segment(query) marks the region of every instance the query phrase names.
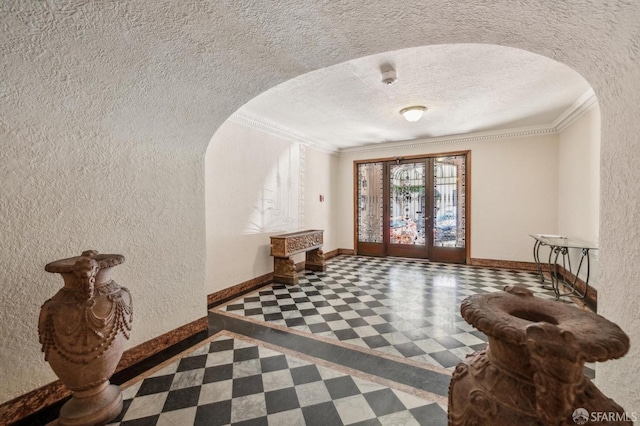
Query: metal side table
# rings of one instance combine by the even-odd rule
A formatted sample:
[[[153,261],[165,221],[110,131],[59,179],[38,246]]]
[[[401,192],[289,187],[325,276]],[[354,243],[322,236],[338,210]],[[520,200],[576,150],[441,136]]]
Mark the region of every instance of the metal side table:
[[[560,297],[571,296],[584,299],[588,291],[590,271],[590,260],[589,251],[598,249],[597,245],[575,238],[556,235],[536,234],[529,234],[535,241],[533,249],[533,255],[542,286],[547,289],[553,290],[558,301]],[[547,246],[550,248],[549,255],[547,262],[551,287],[545,286],[545,279],[539,251],[541,246]],[[577,249],[581,251],[581,255],[577,270],[574,273],[572,269],[569,249]],[[576,285],[583,264],[586,264],[586,270],[585,287],[584,292],[580,292]],[[558,270],[560,255],[562,255],[562,265],[564,272],[561,277]],[[559,287],[560,281],[569,291],[565,292],[561,292]]]

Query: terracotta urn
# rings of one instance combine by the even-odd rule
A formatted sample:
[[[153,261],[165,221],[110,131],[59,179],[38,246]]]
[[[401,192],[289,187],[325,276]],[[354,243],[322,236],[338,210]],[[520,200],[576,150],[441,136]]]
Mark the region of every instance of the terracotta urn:
[[[132,300],[128,289],[120,286],[110,278],[111,268],[124,262],[124,256],[116,254],[99,254],[95,251],[85,251],[80,256],[59,260],[45,265],[45,271],[61,274],[64,281],[64,287],[42,305],[39,320],[39,337],[46,360],[64,385],[72,390],[72,398],[60,409],[58,425],[88,425],[103,424],[116,417],[122,409],[122,395],[118,386],[110,384],[109,379],[114,372],[123,352],[125,343],[130,334],[132,318]]]
[[[450,426],[466,425],[517,426],[542,425],[582,425],[586,424],[631,425],[632,421],[620,406],[601,392],[583,373],[584,362],[600,362],[625,356],[629,348],[629,337],[615,324],[596,314],[559,302],[534,297],[532,292],[524,287],[508,286],[504,292],[470,296],[462,302],[461,313],[465,320],[488,336],[488,346],[483,350],[474,353],[456,367],[449,387],[448,420]]]

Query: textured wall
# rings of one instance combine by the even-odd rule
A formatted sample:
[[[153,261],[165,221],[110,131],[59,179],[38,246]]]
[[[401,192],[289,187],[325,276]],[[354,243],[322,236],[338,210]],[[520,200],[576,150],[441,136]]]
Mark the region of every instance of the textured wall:
[[[10,366],[0,371],[0,402],[52,379],[39,354],[34,331],[38,305],[58,287],[57,280],[42,273],[43,263],[88,247],[124,253],[129,258],[116,277],[131,287],[137,300],[134,341],[143,341],[204,314],[204,307],[194,307],[204,297],[205,247],[203,159],[207,145],[218,126],[243,103],[279,83],[308,71],[362,56],[419,45],[468,42],[502,44],[540,53],[573,67],[589,81],[598,97],[602,114],[601,201],[601,289],[598,297],[602,314],[618,322],[632,336],[632,352],[626,358],[598,369],[598,382],[608,394],[630,408],[640,408],[640,387],[635,377],[640,336],[640,288],[635,282],[640,274],[640,197],[636,191],[640,175],[637,136],[640,132],[639,2],[580,0],[571,2],[487,1],[408,0],[403,3],[318,0],[310,2],[191,1],[165,0],[115,1],[61,0],[54,2],[7,0],[0,4],[0,203],[1,338],[0,365]],[[170,298],[172,284],[181,286],[180,296]]]
[[[144,41],[157,41],[150,30],[124,29],[133,23],[116,4],[99,11],[90,4],[69,3],[19,2],[36,10],[7,10],[13,5],[3,1],[0,88],[0,296],[3,305],[0,311],[0,403],[56,379],[40,352],[37,333],[37,321],[40,305],[62,287],[61,277],[44,272],[44,264],[60,258],[77,255],[87,249],[125,254],[126,262],[115,270],[115,280],[131,289],[134,303],[134,327],[129,345],[136,345],[205,315],[203,280],[204,246],[201,234],[204,224],[202,142],[195,143],[202,133],[209,137],[214,128],[204,118],[190,115],[188,99],[198,95],[193,87],[180,83],[180,74],[167,78],[171,66],[155,70],[148,58],[160,52],[150,52]],[[200,118],[197,130],[185,125]],[[171,51],[164,59],[170,63]]]

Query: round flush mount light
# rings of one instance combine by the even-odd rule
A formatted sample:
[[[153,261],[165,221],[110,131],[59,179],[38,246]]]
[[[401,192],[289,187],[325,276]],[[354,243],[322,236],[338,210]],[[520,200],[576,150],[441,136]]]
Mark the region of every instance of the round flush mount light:
[[[407,121],[411,122],[415,122],[419,120],[422,116],[424,112],[427,108],[424,106],[412,106],[404,108],[399,112],[401,113]]]

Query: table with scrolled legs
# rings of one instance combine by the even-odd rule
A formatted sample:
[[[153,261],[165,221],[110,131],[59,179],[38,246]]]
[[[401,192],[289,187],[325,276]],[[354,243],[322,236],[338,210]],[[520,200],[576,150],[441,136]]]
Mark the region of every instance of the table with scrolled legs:
[[[570,296],[584,299],[587,294],[589,284],[590,270],[590,258],[589,254],[591,250],[598,250],[598,245],[578,239],[570,237],[556,235],[538,234],[529,234],[535,241],[533,249],[533,255],[540,281],[543,287],[554,291],[556,301],[561,297]],[[550,283],[551,287],[545,286],[545,280],[543,268],[540,258],[540,249],[543,245],[549,247],[549,254],[547,262]],[[570,255],[570,249],[576,249],[580,251],[580,260],[575,274],[572,269]],[[580,272],[584,264],[586,268],[586,272],[584,281],[585,285],[584,291],[580,291],[576,286]],[[559,272],[559,259],[561,255],[563,272],[561,277]],[[559,291],[561,282],[568,291],[564,292]]]

